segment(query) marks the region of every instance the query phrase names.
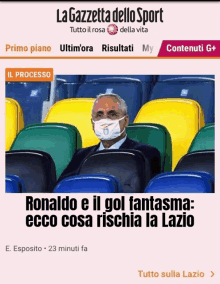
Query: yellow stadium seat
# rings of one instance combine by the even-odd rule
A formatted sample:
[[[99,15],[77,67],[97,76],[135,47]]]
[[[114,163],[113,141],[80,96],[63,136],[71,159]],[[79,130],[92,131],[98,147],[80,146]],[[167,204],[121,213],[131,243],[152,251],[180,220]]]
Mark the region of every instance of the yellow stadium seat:
[[[87,147],[92,146],[99,143],[100,141],[96,136],[94,132],[92,127],[91,116],[93,104],[95,100],[94,98],[73,98],[69,99],[62,100],[54,104],[50,109],[44,121],[48,123],[52,122],[61,123],[65,123],[73,125],[78,129],[81,135],[82,139],[82,146],[83,148]]]
[[[149,102],[142,106],[135,119],[133,123],[155,123],[160,124],[166,127],[171,135],[172,145],[173,160],[172,161],[172,168],[174,169],[176,165],[180,158],[186,154],[190,146],[193,139],[199,130],[205,125],[204,118],[204,114],[202,109],[199,103],[193,100],[187,99],[183,99],[174,98],[170,99],[163,99],[153,100]]]
[[[24,129],[24,124],[23,113],[22,109],[19,103],[15,100],[10,98],[6,98],[5,104],[6,118],[5,116],[6,130],[6,143],[5,148],[7,152],[10,148],[16,136],[23,127]]]

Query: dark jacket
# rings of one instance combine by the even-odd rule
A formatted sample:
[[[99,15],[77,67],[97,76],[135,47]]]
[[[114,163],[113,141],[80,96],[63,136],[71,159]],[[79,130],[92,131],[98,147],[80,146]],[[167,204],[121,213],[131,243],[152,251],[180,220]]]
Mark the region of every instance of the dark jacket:
[[[147,157],[150,162],[151,168],[151,178],[160,173],[161,171],[161,163],[160,152],[155,148],[149,145],[145,144],[139,143],[127,137],[123,144],[121,145],[119,149],[125,149],[129,150],[129,149],[142,151],[141,152],[145,155],[143,156]],[[97,144],[97,145],[86,148],[78,149],[73,156],[72,159],[67,167],[63,172],[59,178],[58,183],[65,178],[69,177],[70,176],[77,175],[80,168],[83,162],[87,157],[93,153],[95,153],[99,147],[100,144]]]

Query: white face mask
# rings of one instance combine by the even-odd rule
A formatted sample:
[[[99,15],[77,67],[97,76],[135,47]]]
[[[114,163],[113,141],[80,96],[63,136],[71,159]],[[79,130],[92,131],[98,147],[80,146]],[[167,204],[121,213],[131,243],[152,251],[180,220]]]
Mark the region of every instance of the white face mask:
[[[94,125],[94,130],[97,137],[101,140],[111,140],[120,136],[125,130],[125,128],[121,133],[120,128],[119,121],[123,119],[124,119],[125,116],[120,119],[116,120],[106,119],[102,119],[98,121],[93,121]]]

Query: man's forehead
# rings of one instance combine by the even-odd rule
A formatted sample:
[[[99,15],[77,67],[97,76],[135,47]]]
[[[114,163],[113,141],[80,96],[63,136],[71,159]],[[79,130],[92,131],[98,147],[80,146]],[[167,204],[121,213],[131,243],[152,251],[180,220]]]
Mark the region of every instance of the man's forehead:
[[[98,99],[98,100],[95,105],[94,107],[94,111],[97,111],[102,109],[103,110],[119,110],[120,108],[120,104],[117,98],[113,97],[105,97]]]

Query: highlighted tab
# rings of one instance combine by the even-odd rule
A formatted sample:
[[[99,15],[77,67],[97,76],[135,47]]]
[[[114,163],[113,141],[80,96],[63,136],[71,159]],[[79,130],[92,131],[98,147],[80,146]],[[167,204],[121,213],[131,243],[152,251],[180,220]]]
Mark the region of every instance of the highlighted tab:
[[[218,40],[166,40],[164,41],[163,41],[159,52],[158,57],[169,57],[171,58],[176,57],[180,58],[189,57],[201,58],[220,57],[220,41]]]
[[[53,68],[6,68],[6,81],[15,82],[32,82],[53,81]]]

